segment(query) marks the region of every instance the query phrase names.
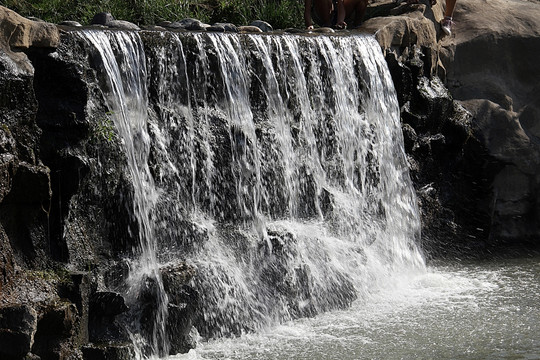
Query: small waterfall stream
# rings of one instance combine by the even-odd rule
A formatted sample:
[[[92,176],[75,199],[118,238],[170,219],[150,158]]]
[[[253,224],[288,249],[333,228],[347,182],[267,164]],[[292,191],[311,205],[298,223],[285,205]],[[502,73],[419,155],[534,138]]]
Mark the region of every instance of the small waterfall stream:
[[[368,36],[322,37],[153,32],[138,33],[85,31],[79,34],[98,49],[103,62],[107,103],[126,151],[134,190],[133,211],[139,225],[140,253],[131,270],[129,297],[136,308],[137,297],[151,281],[158,301],[151,333],[140,337],[132,327],[132,336],[142,356],[170,352],[165,327],[169,302],[158,270],[166,264],[185,263],[197,272],[189,284],[199,295],[198,316],[194,325],[205,339],[255,331],[283,321],[345,307],[369,293],[394,274],[407,269],[424,270],[425,264],[415,244],[419,236],[419,218],[406,164],[396,96],[386,64],[376,41]]]
[[[140,250],[139,257],[133,262],[128,281],[129,286],[126,298],[131,308],[137,308],[141,295],[151,287],[157,299],[157,310],[153,313],[147,337],[142,338],[140,333],[146,330],[141,329],[140,319],[136,318],[128,330],[138,354],[148,353],[163,355],[169,353],[168,342],[165,332],[168,299],[163,287],[157,257],[157,247],[152,212],[158,199],[158,192],[149,168],[148,161],[150,146],[150,139],[147,129],[148,88],[146,82],[146,65],[144,51],[139,37],[134,33],[117,32],[109,34],[97,31],[90,31],[83,33],[100,53],[104,73],[102,78],[106,80],[107,104],[125,150],[128,166],[133,184],[133,214],[136,218],[138,226]],[[124,55],[117,58],[114,53]]]

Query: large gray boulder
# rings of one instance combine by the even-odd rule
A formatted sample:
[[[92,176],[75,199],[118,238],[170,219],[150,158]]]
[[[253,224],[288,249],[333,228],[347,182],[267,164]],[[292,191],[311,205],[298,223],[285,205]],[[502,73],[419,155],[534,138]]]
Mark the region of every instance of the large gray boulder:
[[[473,114],[475,134],[484,144],[492,156],[502,164],[499,172],[491,179],[492,197],[490,208],[492,215],[491,239],[495,241],[513,242],[519,239],[537,239],[540,234],[540,98],[540,68],[537,63],[540,56],[540,9],[538,2],[519,0],[494,0],[487,2],[479,0],[472,0],[465,2],[458,2],[454,16],[456,23],[453,36],[441,39],[441,64],[446,71],[447,85],[454,98],[460,101]]]

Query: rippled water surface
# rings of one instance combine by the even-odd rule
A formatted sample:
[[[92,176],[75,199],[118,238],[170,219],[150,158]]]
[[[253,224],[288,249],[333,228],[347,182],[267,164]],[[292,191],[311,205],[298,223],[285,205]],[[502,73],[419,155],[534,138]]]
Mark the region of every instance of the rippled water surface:
[[[303,319],[272,328],[263,333],[245,335],[240,338],[201,343],[197,349],[173,359],[337,359],[341,360],[352,359],[540,359],[540,257],[526,259],[493,261],[480,263],[441,265],[429,268],[428,272],[404,275],[372,293],[369,298],[358,301],[348,310],[330,313],[309,319]]]

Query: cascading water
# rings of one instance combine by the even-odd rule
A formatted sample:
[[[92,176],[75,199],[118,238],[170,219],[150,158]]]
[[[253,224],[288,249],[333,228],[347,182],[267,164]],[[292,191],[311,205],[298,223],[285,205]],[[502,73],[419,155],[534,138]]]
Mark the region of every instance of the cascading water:
[[[159,272],[160,264],[184,262],[197,271],[190,284],[199,294],[199,311],[195,326],[205,339],[252,331],[283,321],[348,306],[402,269],[424,269],[424,262],[414,242],[419,237],[419,218],[403,150],[398,104],[388,70],[375,40],[367,36],[313,37],[287,35],[181,34],[168,32],[106,33],[89,31],[83,34],[100,52],[108,80],[108,103],[126,151],[134,187],[134,212],[140,227],[141,256],[131,273],[133,294],[140,292],[145,279],[152,279],[159,304],[149,343],[153,354],[166,354],[168,345],[164,327],[168,303]]]
[[[150,139],[147,129],[148,90],[146,82],[146,67],[144,51],[139,37],[136,33],[87,31],[83,35],[99,52],[102,63],[96,67],[104,71],[106,98],[109,110],[125,150],[128,167],[133,185],[133,214],[136,218],[139,232],[140,255],[131,265],[126,298],[131,308],[135,310],[129,331],[139,357],[145,354],[168,354],[168,342],[165,332],[165,327],[167,316],[167,296],[163,288],[157,257],[155,235],[152,212],[159,195],[148,165]],[[150,292],[157,308],[153,311],[137,309],[142,297]],[[146,317],[149,324],[142,325],[141,317]],[[147,333],[145,337],[140,337],[143,332]],[[122,54],[118,59],[114,54]]]

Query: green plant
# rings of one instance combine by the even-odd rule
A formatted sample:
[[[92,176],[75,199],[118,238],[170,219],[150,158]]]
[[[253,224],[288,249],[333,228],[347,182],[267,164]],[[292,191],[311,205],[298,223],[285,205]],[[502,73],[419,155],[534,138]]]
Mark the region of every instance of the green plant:
[[[69,271],[62,267],[57,268],[44,270],[26,270],[26,277],[30,280],[42,280],[48,282],[54,282],[64,284],[68,284],[72,283],[72,280]]]
[[[257,6],[256,18],[263,19],[273,25],[274,28],[281,29],[292,27],[301,28],[303,25],[303,4],[297,0],[260,1],[258,8]]]
[[[111,117],[114,113],[110,111],[105,114],[106,116],[99,118],[94,125],[93,132],[91,136],[92,140],[97,141],[104,141],[109,143],[115,140],[117,135],[113,121]]]

